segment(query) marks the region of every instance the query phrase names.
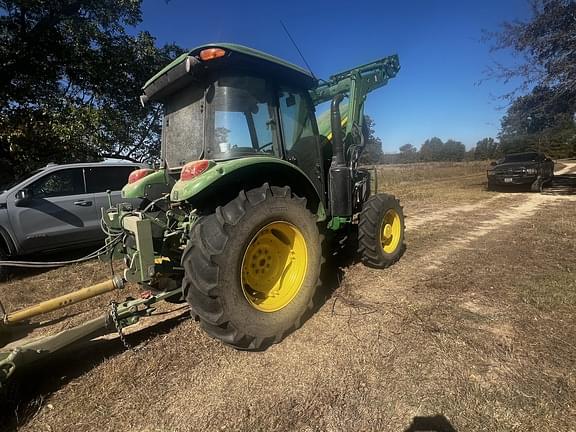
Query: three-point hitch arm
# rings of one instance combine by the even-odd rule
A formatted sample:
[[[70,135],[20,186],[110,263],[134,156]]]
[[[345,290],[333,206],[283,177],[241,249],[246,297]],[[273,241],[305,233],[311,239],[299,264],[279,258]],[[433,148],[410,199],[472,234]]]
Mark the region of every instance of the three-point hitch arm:
[[[367,94],[374,90],[387,84],[390,79],[396,76],[400,68],[399,59],[397,55],[393,55],[375,61],[340,73],[332,76],[328,81],[321,84],[316,88],[310,92],[313,101],[315,105],[332,100],[335,96],[341,95],[349,97],[346,131],[346,136],[352,133],[354,127],[361,127],[363,123],[363,116],[364,104]]]

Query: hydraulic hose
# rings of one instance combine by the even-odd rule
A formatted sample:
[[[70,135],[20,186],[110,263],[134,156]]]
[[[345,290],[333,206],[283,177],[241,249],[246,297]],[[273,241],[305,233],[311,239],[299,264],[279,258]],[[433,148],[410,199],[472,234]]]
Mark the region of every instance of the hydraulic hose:
[[[119,242],[122,236],[118,234],[111,242],[83,257],[77,259],[65,261],[49,261],[45,262],[31,261],[0,261],[0,265],[4,266],[26,268],[50,268],[59,267],[71,264],[79,263],[87,261],[109,253]]]

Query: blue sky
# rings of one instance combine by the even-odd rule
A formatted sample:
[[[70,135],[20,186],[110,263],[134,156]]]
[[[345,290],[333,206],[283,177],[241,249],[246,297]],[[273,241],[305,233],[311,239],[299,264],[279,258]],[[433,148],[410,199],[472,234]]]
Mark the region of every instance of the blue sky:
[[[480,138],[497,135],[505,103],[496,97],[512,89],[512,84],[490,81],[478,84],[484,76],[483,71],[495,59],[507,62],[514,60],[509,53],[491,54],[486,43],[481,41],[482,29],[496,30],[501,22],[530,17],[528,0],[494,0],[476,1],[438,0],[341,2],[320,0],[199,2],[182,0],[144,0],[142,29],[150,31],[160,44],[174,42],[183,47],[190,48],[209,42],[234,42],[254,47],[303,66],[303,62],[280,26],[280,19],[285,23],[316,75],[325,78],[336,72],[395,53],[400,55],[401,71],[386,87],[377,90],[369,95],[365,111],[376,121],[376,134],[382,139],[384,152],[394,152],[401,144],[410,143],[418,147],[428,138],[437,136],[444,140],[451,138],[461,141],[470,149]]]

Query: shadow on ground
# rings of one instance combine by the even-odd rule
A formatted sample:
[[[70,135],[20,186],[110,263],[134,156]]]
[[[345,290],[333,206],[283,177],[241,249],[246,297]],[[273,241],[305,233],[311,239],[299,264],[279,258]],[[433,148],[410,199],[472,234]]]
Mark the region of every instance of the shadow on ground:
[[[553,178],[551,182],[547,183],[543,188],[542,193],[546,194],[561,195],[572,195],[576,194],[576,174],[566,174],[562,175],[558,175]]]
[[[441,415],[434,416],[430,416],[422,417],[418,416],[413,418],[412,422],[408,428],[403,432],[457,432],[450,422],[445,416]]]

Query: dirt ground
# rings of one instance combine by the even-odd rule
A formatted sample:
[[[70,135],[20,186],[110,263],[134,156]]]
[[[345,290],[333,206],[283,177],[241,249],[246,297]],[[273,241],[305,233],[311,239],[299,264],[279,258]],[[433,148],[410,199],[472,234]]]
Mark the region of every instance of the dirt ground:
[[[181,307],[131,331],[127,338],[138,350],[124,351],[117,337],[96,341],[40,367],[22,383],[18,409],[8,412],[4,430],[39,431],[462,431],[576,431],[576,196],[519,192],[489,192],[485,190],[485,164],[416,165],[379,168],[379,190],[394,193],[402,200],[406,217],[406,254],[397,264],[386,270],[373,270],[352,262],[330,269],[336,281],[332,295],[303,327],[280,343],[261,353],[238,352],[206,336]],[[8,308],[22,307],[40,299],[105,279],[110,273],[109,264],[92,262],[42,273],[19,273],[14,281],[0,285],[0,297]],[[104,311],[108,298],[75,306],[68,313],[74,323]],[[71,321],[53,313],[35,332],[66,328]],[[564,174],[576,171],[576,163],[565,162]]]

